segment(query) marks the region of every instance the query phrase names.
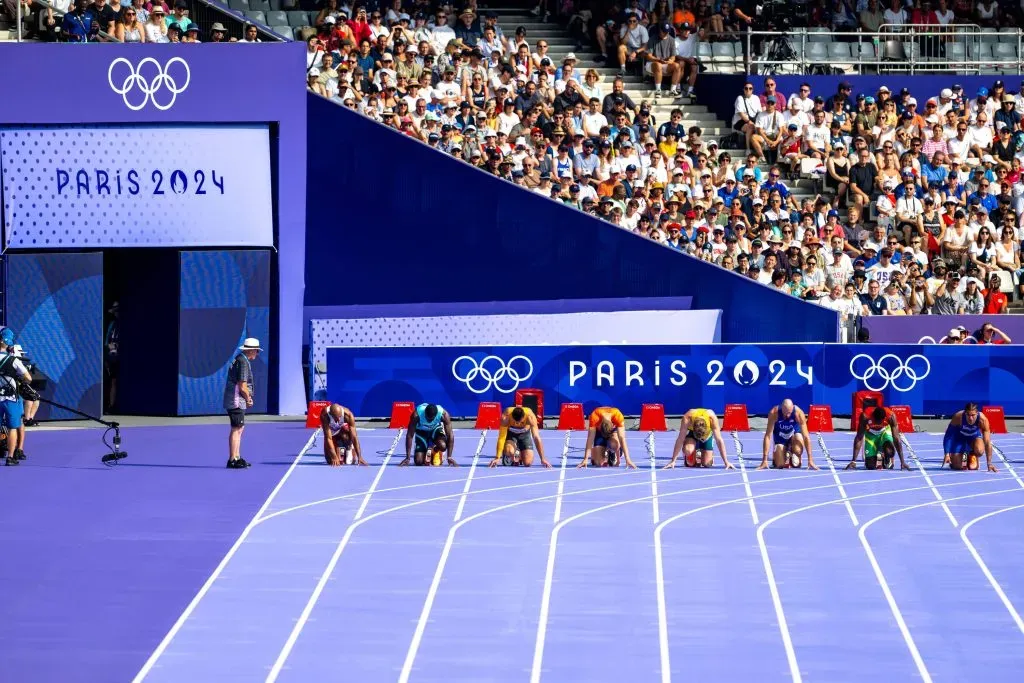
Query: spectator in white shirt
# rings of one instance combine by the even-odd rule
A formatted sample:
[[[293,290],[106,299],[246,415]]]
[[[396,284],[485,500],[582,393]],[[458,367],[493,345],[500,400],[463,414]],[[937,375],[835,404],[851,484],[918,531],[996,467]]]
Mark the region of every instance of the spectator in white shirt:
[[[744,133],[746,140],[746,146],[750,149],[753,136],[756,130],[755,122],[758,114],[762,111],[760,99],[754,92],[754,87],[752,83],[748,82],[743,85],[743,94],[737,97],[734,104],[734,114],[732,120],[732,126],[734,130]]]
[[[814,109],[814,101],[811,95],[810,83],[802,83],[797,93],[792,94],[789,98],[788,103],[788,109],[792,111],[795,104],[797,110],[805,114],[809,114]]]

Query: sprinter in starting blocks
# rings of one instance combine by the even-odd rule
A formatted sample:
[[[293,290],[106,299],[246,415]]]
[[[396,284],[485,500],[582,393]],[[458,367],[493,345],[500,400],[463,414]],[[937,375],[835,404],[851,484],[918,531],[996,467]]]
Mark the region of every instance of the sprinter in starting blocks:
[[[453,456],[454,442],[454,432],[452,428],[450,415],[441,405],[423,403],[418,405],[410,416],[406,436],[406,457],[398,466],[407,466],[414,456],[416,466],[441,466],[442,454],[447,453],[447,466],[458,466]]]
[[[944,459],[943,465],[948,463],[953,470],[978,470],[980,457],[984,452],[988,472],[998,472],[997,467],[992,462],[992,452],[991,431],[988,419],[979,409],[978,403],[966,403],[964,409],[954,414],[945,432],[943,441]]]
[[[489,467],[500,465],[532,467],[535,448],[539,456],[543,467],[550,468],[551,464],[546,458],[536,416],[530,408],[520,406],[508,407],[502,417],[497,443],[497,452],[495,458],[489,463]]]
[[[577,467],[586,468],[590,463],[597,467],[616,467],[620,465],[620,453],[628,468],[636,470],[636,465],[631,460],[625,435],[625,420],[621,411],[613,407],[601,407],[594,410],[589,417],[588,437],[583,460]]]
[[[812,470],[819,470],[818,466],[814,463],[810,445],[811,441],[808,428],[807,418],[804,412],[789,399],[785,399],[769,412],[763,443],[763,459],[757,469],[766,469],[768,465],[769,450],[772,452],[772,467],[777,468],[800,468],[802,463],[802,455],[806,452],[808,468]]]
[[[363,466],[367,465],[362,455],[357,430],[355,418],[351,410],[337,403],[333,403],[322,411],[320,417],[324,438],[324,453],[327,464],[331,466],[352,465],[357,464]]]
[[[736,469],[728,460],[719,420],[713,410],[707,409],[692,409],[681,418],[679,433],[675,442],[670,462],[663,469],[673,468],[681,452],[684,456],[684,464],[688,467],[712,467],[714,460],[714,449],[716,445],[726,469]]]
[[[901,469],[906,470],[911,469],[904,457],[902,442],[897,418],[891,410],[883,407],[873,407],[865,410],[859,421],[857,434],[854,441],[852,458],[846,469],[855,469],[860,450],[864,449],[866,469],[894,469],[894,455],[898,454],[901,462]]]

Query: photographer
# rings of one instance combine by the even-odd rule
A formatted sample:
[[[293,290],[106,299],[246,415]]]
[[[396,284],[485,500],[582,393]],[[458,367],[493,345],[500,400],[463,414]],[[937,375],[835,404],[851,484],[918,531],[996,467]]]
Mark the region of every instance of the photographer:
[[[24,413],[23,422],[24,426],[37,426],[37,422],[35,416],[40,406],[40,400],[24,400]],[[33,365],[30,359],[27,358],[21,345],[16,344],[11,347],[11,355],[20,360],[31,376],[33,369]]]
[[[15,339],[13,330],[6,328],[0,334],[0,412],[7,426],[7,454],[5,462],[7,466],[16,465],[26,458],[23,448],[25,435],[25,429],[22,421],[24,408],[22,399],[18,392],[18,382],[31,383],[31,376],[23,364],[9,350]]]

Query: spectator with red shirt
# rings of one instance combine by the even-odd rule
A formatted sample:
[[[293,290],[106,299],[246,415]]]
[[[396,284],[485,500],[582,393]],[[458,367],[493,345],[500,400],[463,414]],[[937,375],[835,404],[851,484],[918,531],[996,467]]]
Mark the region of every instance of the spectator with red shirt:
[[[987,315],[1002,314],[1007,314],[1008,300],[1006,294],[1000,291],[1001,281],[999,275],[993,274],[989,279],[989,287],[984,292],[984,312]]]
[[[987,322],[973,335],[979,344],[1008,344],[1012,343],[1011,339],[1004,332],[993,325]]]

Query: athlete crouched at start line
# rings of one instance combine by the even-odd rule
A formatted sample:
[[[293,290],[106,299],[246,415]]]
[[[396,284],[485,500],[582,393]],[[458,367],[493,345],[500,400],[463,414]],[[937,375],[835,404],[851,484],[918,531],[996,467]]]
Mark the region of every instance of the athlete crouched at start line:
[[[630,457],[625,436],[625,421],[622,413],[615,407],[601,407],[594,410],[589,417],[588,437],[583,460],[577,467],[584,468],[591,464],[597,467],[616,467],[621,465],[620,453],[629,469],[637,469]]]
[[[407,466],[413,457],[417,466],[441,466],[442,453],[447,453],[447,466],[458,466],[453,456],[454,444],[454,434],[449,413],[440,405],[422,403],[416,407],[410,418],[407,430],[405,447],[406,457],[398,466]]]
[[[681,451],[684,456],[684,464],[688,467],[712,467],[714,460],[714,446],[717,446],[726,469],[736,469],[728,460],[719,422],[714,411],[707,409],[692,409],[682,416],[678,435],[674,445],[671,460],[663,469],[674,468]]]
[[[497,443],[497,452],[495,458],[489,463],[489,467],[496,467],[499,463],[508,466],[532,466],[535,446],[540,457],[541,463],[546,469],[551,467],[550,462],[546,459],[536,417],[530,408],[516,406],[506,409],[501,422]]]
[[[987,417],[979,411],[978,405],[974,402],[966,404],[964,409],[954,414],[945,432],[943,441],[944,449],[944,464],[948,463],[953,470],[978,470],[980,457],[984,451],[988,472],[998,472],[996,466],[992,464],[992,447],[990,426]]]
[[[327,464],[331,466],[352,465],[357,464],[363,466],[367,465],[361,453],[354,414],[350,410],[339,404],[334,403],[321,412],[321,425],[324,436],[324,453]]]
[[[866,408],[859,421],[858,430],[854,441],[852,459],[845,469],[855,469],[858,456],[863,445],[866,469],[894,469],[894,455],[898,453],[901,463],[901,470],[911,470],[905,461],[898,422],[895,415],[891,410],[882,407]]]
[[[814,463],[810,445],[810,437],[805,413],[789,399],[785,399],[769,412],[763,443],[763,459],[757,469],[764,469],[768,467],[768,458],[770,449],[772,453],[772,467],[777,468],[800,468],[802,463],[802,455],[806,452],[809,470],[819,470],[818,466]]]

